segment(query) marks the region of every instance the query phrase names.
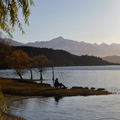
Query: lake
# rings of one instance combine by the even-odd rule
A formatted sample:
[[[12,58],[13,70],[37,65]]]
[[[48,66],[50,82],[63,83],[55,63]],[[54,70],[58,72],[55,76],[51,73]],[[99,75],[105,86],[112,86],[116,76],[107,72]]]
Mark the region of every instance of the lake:
[[[112,120],[119,120],[120,116],[120,106],[119,108],[120,102],[120,94],[119,96],[120,90],[120,66],[80,66],[76,67],[54,67],[55,79],[56,77],[60,80],[58,81],[61,82],[70,88],[73,86],[80,86],[92,88],[91,87],[99,88],[101,87],[113,92],[117,94],[110,95],[98,96],[89,96],[85,97],[81,96],[73,97],[66,97],[62,98],[58,101],[52,97],[48,98],[41,97],[41,98],[24,99],[24,100],[17,101],[10,103],[10,105],[9,112],[19,116],[21,116],[29,120],[69,120],[107,120],[105,119]],[[44,70],[43,78],[45,79],[44,82],[52,85],[52,72],[51,68]],[[4,70],[0,71],[0,75],[4,77],[12,77],[16,78],[16,77],[11,70],[6,70],[6,73]],[[39,73],[38,73],[33,70],[34,74],[34,79],[39,79]],[[29,79],[30,75],[28,71],[23,77]]]
[[[120,120],[120,95],[110,95],[106,96],[106,95],[104,96],[89,96],[85,97],[81,96],[73,97],[65,97],[59,100],[59,102],[56,102],[54,98],[51,97],[47,98],[34,98],[21,100],[13,102],[9,104],[10,107],[8,112],[9,112],[16,115],[21,116],[27,119],[28,120]]]

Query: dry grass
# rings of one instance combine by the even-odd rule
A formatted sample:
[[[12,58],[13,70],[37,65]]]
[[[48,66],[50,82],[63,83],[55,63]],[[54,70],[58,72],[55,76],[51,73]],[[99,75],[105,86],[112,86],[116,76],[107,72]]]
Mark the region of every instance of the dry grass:
[[[79,88],[75,89],[76,88],[72,89],[56,89],[53,87],[52,87],[48,84],[38,84],[34,82],[29,80],[25,80],[13,79],[0,78],[0,85],[2,89],[3,93],[11,95],[28,96],[70,96],[83,95],[87,96],[85,95],[102,95],[111,94],[110,92],[102,90],[95,90]]]
[[[26,95],[30,96],[29,95],[31,96],[36,95],[36,94],[45,90],[51,89],[55,89],[54,88],[47,84],[38,84],[29,80],[30,81],[26,80],[12,79],[0,78],[0,85],[2,89],[3,93],[7,94],[16,95]]]

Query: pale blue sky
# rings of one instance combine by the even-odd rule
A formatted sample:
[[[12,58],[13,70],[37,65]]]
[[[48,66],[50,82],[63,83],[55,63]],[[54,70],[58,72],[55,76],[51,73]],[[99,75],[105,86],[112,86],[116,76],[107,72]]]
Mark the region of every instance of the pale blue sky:
[[[22,22],[22,17],[20,14],[20,19],[23,24],[23,27],[26,33],[26,35],[22,35],[20,31],[17,28],[14,34],[14,40],[25,43],[29,42],[40,41],[47,41],[57,37],[61,36],[67,39],[69,39],[91,43],[99,43],[97,44],[104,43],[110,44],[113,43],[120,43],[120,0],[34,0],[35,4],[35,7],[32,7],[31,12],[32,12],[31,16],[29,20],[30,21],[30,25],[29,27],[25,26],[23,20]]]

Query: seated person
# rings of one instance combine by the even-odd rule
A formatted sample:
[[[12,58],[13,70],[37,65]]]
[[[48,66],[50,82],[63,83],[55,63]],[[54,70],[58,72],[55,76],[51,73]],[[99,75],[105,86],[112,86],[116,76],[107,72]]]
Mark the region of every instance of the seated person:
[[[67,87],[61,83],[60,84],[57,77],[54,84],[55,88],[59,89],[58,88],[66,89]]]

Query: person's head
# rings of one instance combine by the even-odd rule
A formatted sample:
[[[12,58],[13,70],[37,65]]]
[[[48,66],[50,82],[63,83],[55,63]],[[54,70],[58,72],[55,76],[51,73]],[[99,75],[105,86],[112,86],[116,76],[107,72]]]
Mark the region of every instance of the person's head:
[[[56,78],[56,81],[58,81],[58,78]]]

